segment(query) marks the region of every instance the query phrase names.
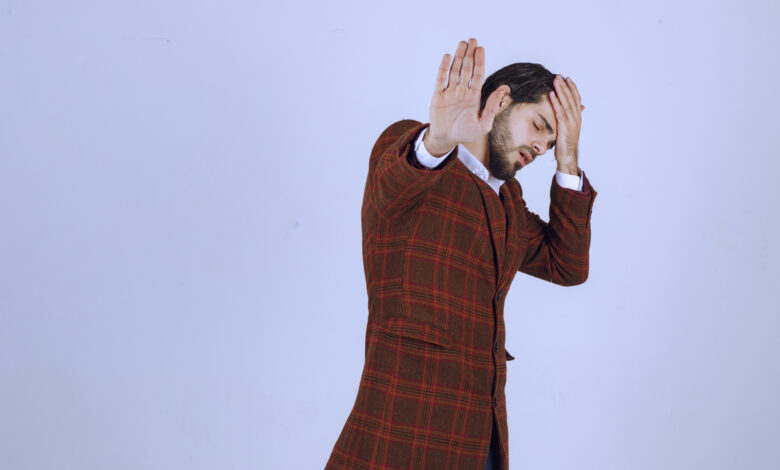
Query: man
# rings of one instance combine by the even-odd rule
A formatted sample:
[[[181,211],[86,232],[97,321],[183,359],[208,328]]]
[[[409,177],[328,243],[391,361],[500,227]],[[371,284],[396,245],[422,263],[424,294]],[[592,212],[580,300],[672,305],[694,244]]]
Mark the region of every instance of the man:
[[[484,49],[472,38],[459,44],[451,67],[446,53],[438,69],[428,125],[407,119],[394,123],[381,134],[371,153],[362,210],[363,249],[369,308],[365,347],[365,363],[355,404],[327,462],[326,469],[420,469],[473,470],[508,468],[508,434],[505,397],[506,361],[514,358],[504,348],[503,301],[516,272],[520,271],[563,286],[579,285],[587,280],[591,209],[596,193],[576,162],[582,107],[574,81],[555,76],[538,64],[515,63],[492,74],[484,83]],[[549,224],[527,209],[515,173],[554,146],[557,169],[552,181]]]

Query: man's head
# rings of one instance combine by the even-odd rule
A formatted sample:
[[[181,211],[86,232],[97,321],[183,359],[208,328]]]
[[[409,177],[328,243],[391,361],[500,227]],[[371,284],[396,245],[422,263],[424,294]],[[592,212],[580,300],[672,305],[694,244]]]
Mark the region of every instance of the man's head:
[[[488,167],[494,177],[504,180],[510,179],[521,168],[554,146],[557,133],[557,125],[553,108],[548,96],[549,92],[554,90],[554,75],[541,65],[534,63],[516,63],[507,66],[491,74],[484,82],[481,93],[480,114],[484,108],[488,98],[493,93],[497,93],[501,98],[499,110],[494,119],[492,128],[488,135]]]

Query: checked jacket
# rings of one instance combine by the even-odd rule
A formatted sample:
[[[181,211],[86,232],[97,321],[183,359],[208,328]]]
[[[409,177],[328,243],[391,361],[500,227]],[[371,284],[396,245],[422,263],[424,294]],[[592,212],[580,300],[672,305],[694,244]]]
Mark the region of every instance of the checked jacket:
[[[505,388],[507,360],[515,359],[505,349],[504,299],[514,276],[519,271],[562,286],[573,286],[585,282],[588,276],[591,212],[596,193],[582,171],[583,191],[560,187],[553,176],[550,193],[549,224],[527,209],[519,182],[513,177],[502,184],[498,194],[457,158],[457,146],[437,168],[426,168],[415,158],[413,143],[429,125],[408,119],[395,122],[381,133],[371,152],[361,214],[364,267],[368,294],[368,317],[365,342],[365,360],[356,399],[326,464],[326,469],[372,469],[483,470],[495,421],[497,435],[499,468],[508,469],[508,436]]]

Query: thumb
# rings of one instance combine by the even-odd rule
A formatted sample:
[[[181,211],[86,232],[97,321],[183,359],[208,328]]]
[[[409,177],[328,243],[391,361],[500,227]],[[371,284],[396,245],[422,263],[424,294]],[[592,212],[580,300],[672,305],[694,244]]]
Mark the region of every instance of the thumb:
[[[494,119],[498,111],[499,107],[499,96],[496,94],[492,94],[487,100],[479,120],[481,126],[489,131],[492,127]]]

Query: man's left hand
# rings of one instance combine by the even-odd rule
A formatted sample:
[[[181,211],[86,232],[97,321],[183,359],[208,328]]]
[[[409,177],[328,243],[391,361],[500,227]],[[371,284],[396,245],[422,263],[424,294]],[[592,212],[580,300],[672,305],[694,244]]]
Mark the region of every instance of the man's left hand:
[[[549,97],[554,110],[557,124],[557,135],[554,155],[557,162],[557,169],[562,172],[574,175],[579,175],[577,162],[578,156],[578,143],[581,125],[581,112],[584,108],[581,104],[581,97],[574,82],[568,77],[564,80],[560,75],[556,75],[554,82],[556,92],[550,92]]]

